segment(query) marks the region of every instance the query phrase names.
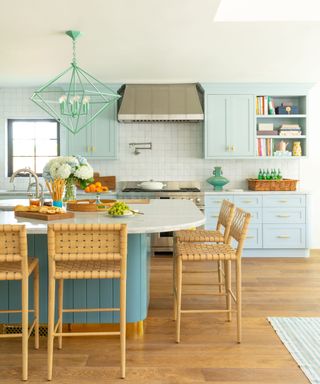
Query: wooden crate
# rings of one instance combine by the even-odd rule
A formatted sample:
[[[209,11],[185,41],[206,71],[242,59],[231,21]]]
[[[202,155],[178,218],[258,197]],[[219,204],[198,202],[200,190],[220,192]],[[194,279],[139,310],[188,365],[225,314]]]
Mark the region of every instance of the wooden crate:
[[[249,190],[258,191],[296,191],[297,185],[298,180],[291,179],[273,180],[265,180],[251,179],[247,179],[248,183],[248,188]]]

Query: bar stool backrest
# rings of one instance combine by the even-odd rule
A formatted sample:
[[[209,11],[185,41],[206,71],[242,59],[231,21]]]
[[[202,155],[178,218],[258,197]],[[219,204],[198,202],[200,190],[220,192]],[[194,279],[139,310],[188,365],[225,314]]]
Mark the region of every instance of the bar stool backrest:
[[[6,265],[5,269],[9,271],[11,270],[10,263],[15,262],[21,262],[21,272],[24,278],[27,278],[28,265],[28,261],[27,238],[26,229],[24,225],[18,225],[2,224],[0,227],[0,262]],[[6,279],[4,275],[0,274],[0,279]],[[12,273],[14,274],[13,279],[15,279],[15,275],[13,271]]]
[[[222,225],[224,229],[224,237],[225,241],[227,241],[229,234],[232,221],[234,214],[235,209],[235,205],[231,202],[227,200],[223,200],[219,214],[217,225],[216,229],[220,231]]]
[[[126,224],[48,224],[48,253],[50,258],[56,261],[92,261],[111,260],[116,261],[127,257],[127,228]]]
[[[227,243],[230,244],[232,240],[233,239],[237,241],[237,256],[240,257],[241,255],[245,239],[246,239],[247,232],[251,217],[251,214],[246,212],[239,208],[236,208],[235,211],[233,219],[231,224],[230,231]]]

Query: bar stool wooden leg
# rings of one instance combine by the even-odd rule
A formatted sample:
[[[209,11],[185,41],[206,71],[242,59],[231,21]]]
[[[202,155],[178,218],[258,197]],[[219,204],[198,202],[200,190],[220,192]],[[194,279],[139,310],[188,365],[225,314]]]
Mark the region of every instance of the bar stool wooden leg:
[[[39,265],[37,264],[34,270],[34,311],[35,325],[34,329],[35,333],[35,346],[34,344],[35,349],[39,349]]]
[[[241,286],[241,260],[237,260],[236,263],[236,288],[237,308],[237,339],[238,343],[241,343],[242,335],[242,326],[241,322],[242,316],[242,307]]]
[[[173,294],[174,305],[173,307],[174,311],[173,318],[175,322],[177,319],[177,294],[176,277],[176,258],[174,255],[173,262]]]
[[[122,275],[120,279],[120,337],[121,359],[121,378],[125,378],[126,366],[126,276]]]
[[[222,262],[220,261],[217,262],[218,273],[218,277],[219,289],[219,293],[222,293],[222,270],[221,272],[222,268]]]
[[[231,291],[232,272],[231,271],[231,261],[226,261],[224,262],[225,268],[225,284],[226,300],[226,304],[227,310],[230,312],[227,312],[227,321],[230,322],[232,318],[232,314],[231,312],[232,308]]]
[[[48,315],[48,380],[51,381],[52,379],[53,358],[53,354],[54,332],[54,323],[55,301],[55,280],[52,276],[49,269],[49,292]]]
[[[180,341],[180,335],[181,315],[181,306],[182,286],[182,260],[178,257],[176,267],[177,273],[176,277],[177,291],[177,312],[176,331],[176,342],[179,343]]]
[[[28,276],[26,275],[27,276],[23,276],[22,281],[22,380],[26,381],[27,379],[28,381]]]
[[[58,323],[59,321],[58,332],[62,334],[63,316],[63,279],[60,279],[58,282]],[[62,349],[62,336],[58,336],[58,349]]]

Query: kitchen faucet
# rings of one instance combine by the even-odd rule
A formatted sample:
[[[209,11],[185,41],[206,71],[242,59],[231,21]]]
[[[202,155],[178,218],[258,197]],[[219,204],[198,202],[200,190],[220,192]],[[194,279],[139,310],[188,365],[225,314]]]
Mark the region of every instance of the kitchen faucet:
[[[15,178],[18,174],[23,173],[29,174],[29,179],[28,192],[33,184],[35,184],[36,190],[36,197],[39,198],[43,198],[43,187],[41,184],[42,189],[41,190],[41,197],[39,193],[40,186],[39,179],[36,173],[29,168],[21,168],[14,172],[10,178],[10,183],[14,183]],[[31,174],[34,178],[35,182],[33,183],[31,183]]]

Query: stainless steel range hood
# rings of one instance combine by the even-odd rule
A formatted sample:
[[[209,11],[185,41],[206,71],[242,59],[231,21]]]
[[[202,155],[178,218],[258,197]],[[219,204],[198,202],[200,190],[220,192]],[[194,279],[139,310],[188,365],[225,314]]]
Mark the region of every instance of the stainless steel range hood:
[[[203,88],[198,84],[126,84],[121,87],[118,92],[122,97],[119,101],[118,121],[123,122],[193,122],[202,121],[204,117],[202,105],[203,105]]]

